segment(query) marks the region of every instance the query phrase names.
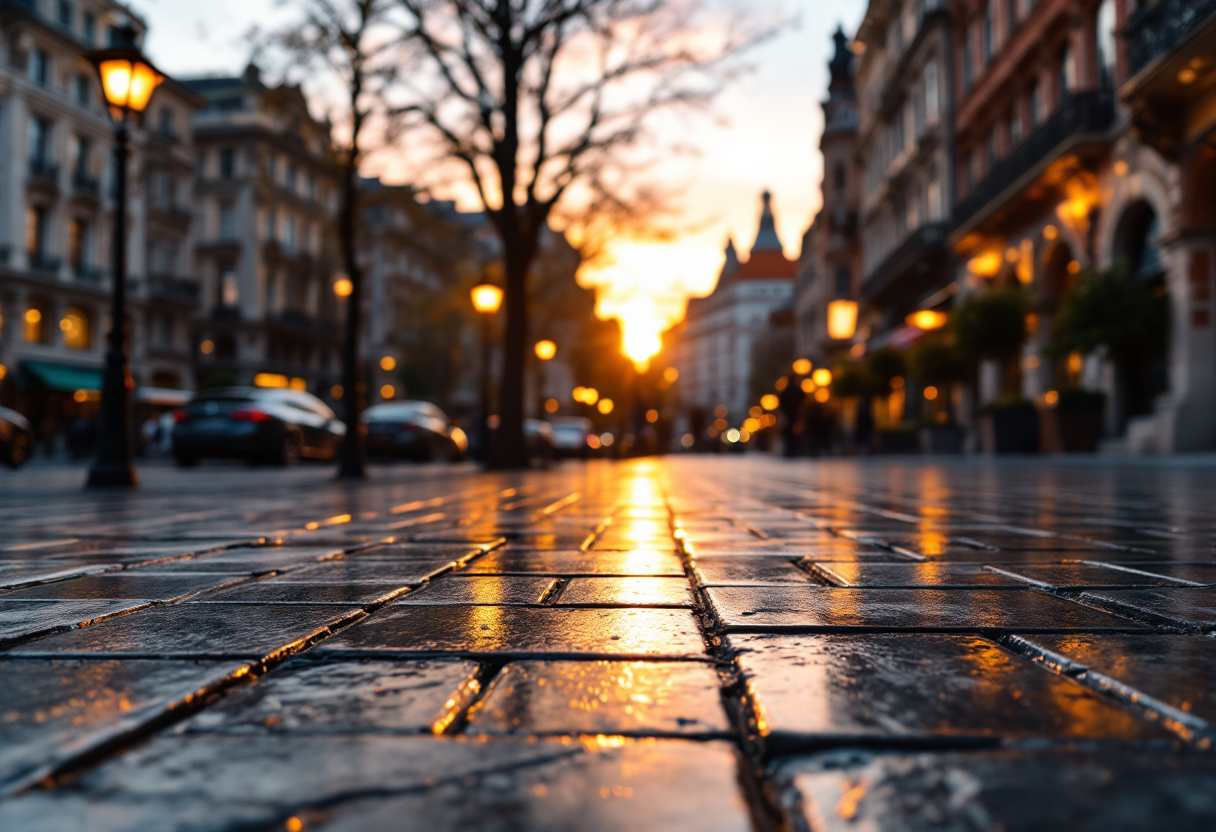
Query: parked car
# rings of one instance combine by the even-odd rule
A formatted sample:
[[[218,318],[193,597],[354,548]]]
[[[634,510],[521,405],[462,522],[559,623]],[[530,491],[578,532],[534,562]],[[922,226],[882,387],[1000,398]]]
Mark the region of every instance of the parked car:
[[[345,433],[345,426],[321,400],[305,392],[286,389],[232,387],[205,391],[195,396],[183,409],[176,412],[172,439],[173,453],[179,465],[192,467],[203,457],[238,457],[254,462],[264,461],[291,466],[302,457],[321,459],[334,459]]]
[[[593,429],[593,424],[590,419],[583,417],[564,417],[552,421],[553,442],[556,458],[579,458],[586,459],[590,454],[591,449],[588,441]]]
[[[441,409],[429,402],[408,400],[376,404],[363,412],[362,420],[367,429],[366,448],[369,455],[403,458],[421,461],[436,459],[462,460],[468,448],[468,440],[463,430],[454,424]]]
[[[0,407],[0,459],[11,468],[16,469],[21,467],[28,459],[33,446],[33,435],[31,425],[23,415],[8,408]]]
[[[524,426],[525,439],[529,450],[529,456],[533,459],[537,459],[546,464],[556,458],[556,446],[553,426],[547,421],[536,419],[525,419]]]

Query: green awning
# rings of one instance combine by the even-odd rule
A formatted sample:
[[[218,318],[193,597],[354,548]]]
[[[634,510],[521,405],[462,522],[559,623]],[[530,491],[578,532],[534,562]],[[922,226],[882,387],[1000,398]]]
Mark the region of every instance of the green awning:
[[[80,365],[64,364],[27,360],[22,362],[22,366],[25,371],[48,389],[61,392],[73,392],[79,390],[94,392],[102,390],[102,368]]]

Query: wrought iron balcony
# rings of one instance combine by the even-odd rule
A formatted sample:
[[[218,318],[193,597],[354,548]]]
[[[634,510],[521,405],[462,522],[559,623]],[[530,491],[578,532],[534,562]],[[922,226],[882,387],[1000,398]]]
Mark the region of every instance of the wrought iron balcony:
[[[151,296],[182,302],[195,302],[201,297],[201,287],[198,282],[187,278],[165,275],[153,275],[148,277],[148,291]]]
[[[44,158],[31,158],[29,165],[29,175],[31,180],[36,180],[45,181],[58,184],[59,172],[59,166]]]
[[[1124,34],[1127,41],[1130,71],[1133,76],[1162,54],[1172,49],[1202,25],[1216,16],[1216,0],[1160,0],[1154,4],[1145,6],[1134,13],[1126,26]]]
[[[885,295],[899,283],[904,276],[919,270],[922,265],[931,264],[943,259],[946,251],[947,226],[943,223],[924,224],[907,236],[901,244],[864,278],[861,288],[862,297],[872,302]]]
[[[106,281],[108,274],[107,270],[82,263],[75,263],[71,265],[72,275],[77,281],[93,285],[99,285]]]
[[[997,161],[989,171],[954,208],[953,221],[956,227],[963,225],[985,208],[1001,200],[1003,194],[1041,164],[1054,158],[1077,137],[1104,133],[1114,121],[1114,104],[1112,95],[1109,91],[1094,90],[1075,93],[1069,96],[1054,113],[1025,140],[1005,157]]]
[[[61,261],[60,258],[49,256],[47,253],[39,251],[30,251],[28,255],[29,268],[32,270],[50,273],[58,273]]]
[[[98,178],[89,176],[83,173],[78,172],[73,177],[73,190],[78,194],[98,198],[100,194],[100,182]]]

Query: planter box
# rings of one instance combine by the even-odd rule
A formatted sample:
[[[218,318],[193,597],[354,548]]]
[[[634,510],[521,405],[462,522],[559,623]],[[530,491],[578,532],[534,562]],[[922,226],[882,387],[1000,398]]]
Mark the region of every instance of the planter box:
[[[1102,434],[1102,411],[1098,409],[1057,409],[1040,411],[1040,423],[1043,450],[1051,452],[1096,452]]]
[[[1036,411],[1013,410],[985,414],[980,419],[980,430],[982,446],[985,453],[1032,453],[1039,451],[1039,415]]]
[[[922,452],[929,454],[958,454],[963,452],[965,433],[960,427],[931,427],[919,429],[919,441]]]

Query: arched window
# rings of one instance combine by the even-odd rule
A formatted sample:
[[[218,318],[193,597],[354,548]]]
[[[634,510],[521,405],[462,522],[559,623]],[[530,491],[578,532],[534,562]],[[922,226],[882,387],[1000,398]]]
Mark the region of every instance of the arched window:
[[[71,349],[89,349],[91,345],[91,328],[88,313],[77,307],[70,307],[64,315],[59,324],[63,335],[64,346]]]

